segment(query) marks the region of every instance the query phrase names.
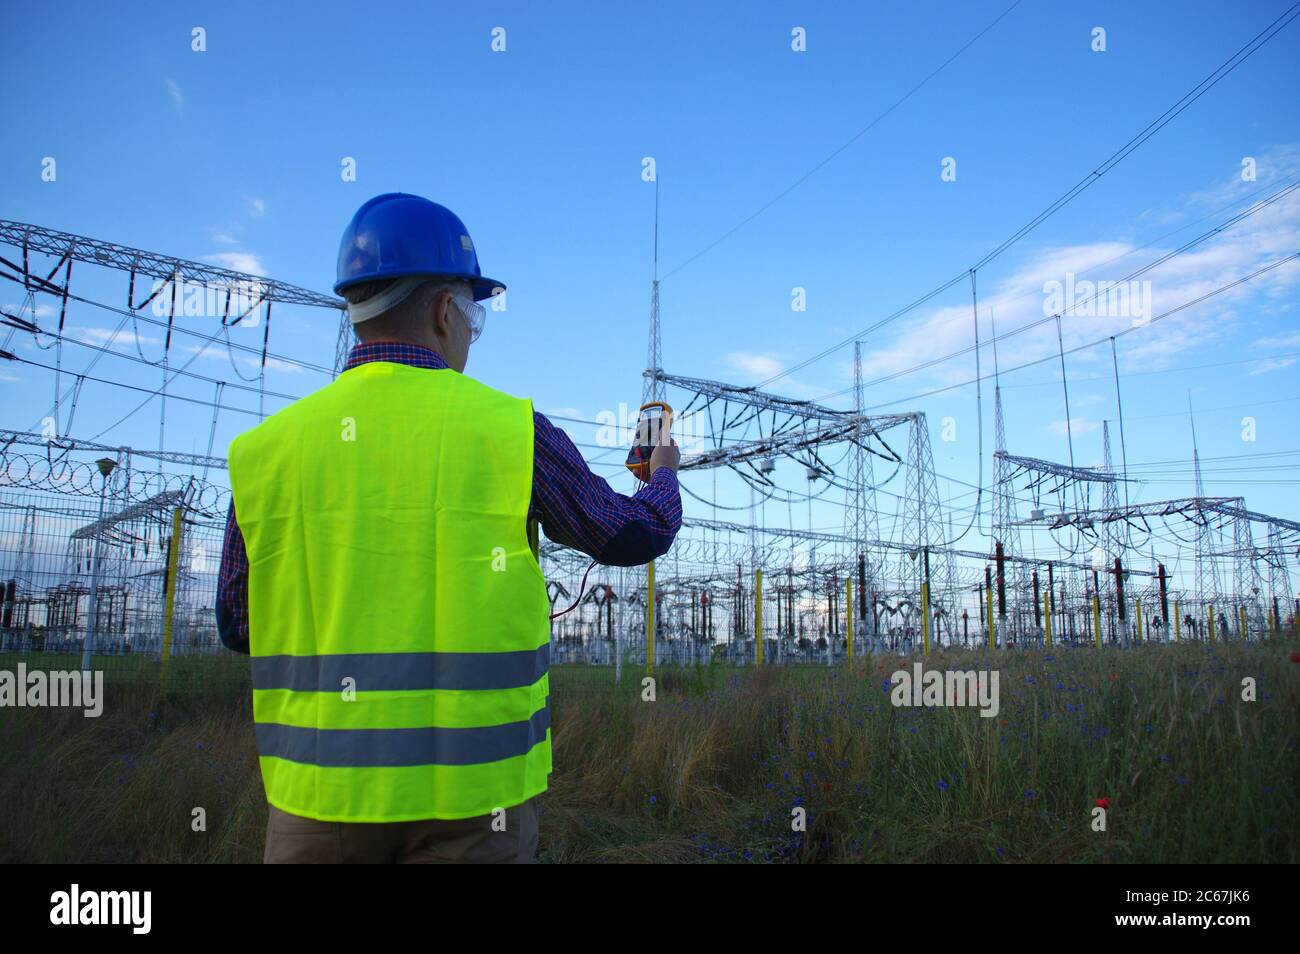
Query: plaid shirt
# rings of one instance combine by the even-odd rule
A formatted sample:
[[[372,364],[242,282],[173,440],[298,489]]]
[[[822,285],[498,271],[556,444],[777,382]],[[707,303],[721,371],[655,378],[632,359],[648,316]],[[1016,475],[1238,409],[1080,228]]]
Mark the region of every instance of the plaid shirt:
[[[650,482],[630,498],[614,491],[605,479],[592,472],[569,437],[540,413],[534,413],[535,442],[533,484],[529,516],[537,519],[549,540],[583,551],[605,565],[626,566],[641,565],[668,551],[681,525],[682,508],[676,474],[669,468],[657,469]],[[228,518],[217,585],[216,614],[221,640],[231,649],[248,654],[248,557],[232,503]],[[351,350],[345,370],[370,361],[384,361],[431,369],[444,369],[449,367],[440,355],[428,348],[397,342],[360,343]]]

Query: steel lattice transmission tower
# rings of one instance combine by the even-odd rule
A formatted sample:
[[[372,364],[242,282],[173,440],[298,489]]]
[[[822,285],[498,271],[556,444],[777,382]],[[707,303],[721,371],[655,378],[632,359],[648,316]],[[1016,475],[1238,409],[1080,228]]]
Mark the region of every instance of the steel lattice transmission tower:
[[[1103,484],[1102,512],[1105,517],[1101,536],[1106,559],[1099,578],[1105,582],[1107,573],[1112,574],[1111,584],[1101,583],[1105,596],[1101,603],[1107,607],[1114,626],[1120,627],[1117,603],[1116,582],[1113,578],[1113,569],[1115,558],[1124,558],[1124,564],[1127,568],[1127,553],[1122,553],[1121,531],[1118,522],[1110,517],[1119,512],[1117,484],[1113,480]],[[1109,431],[1109,421],[1103,421],[1103,471],[1112,478],[1115,474]],[[1127,646],[1129,638],[1128,632],[1120,632],[1119,637]]]
[[[864,635],[870,638],[876,637],[873,595],[878,591],[881,577],[880,552],[873,550],[869,542],[879,540],[877,516],[875,505],[873,456],[868,447],[872,432],[863,412],[864,405],[863,384],[861,369],[861,342],[854,342],[854,411],[856,418],[851,456],[851,469],[847,504],[850,540],[853,547],[850,563],[856,563],[859,553],[863,558],[866,593],[857,595],[857,605],[866,609],[865,620],[860,612],[855,615],[865,627]],[[858,591],[858,582],[853,588]]]
[[[1108,567],[1113,564],[1113,560],[1121,555],[1121,536],[1117,521],[1106,519],[1103,529],[1103,546]],[[1119,512],[1117,484],[1113,480],[1102,484],[1102,513],[1108,516]],[[1113,477],[1115,473],[1109,433],[1109,421],[1103,421],[1103,472]]]
[[[1006,458],[1007,445],[1000,387],[995,387],[994,401],[995,407],[994,503],[993,520],[993,536],[996,541],[1001,542],[1007,555],[1019,554],[1018,532],[1015,526],[1016,519],[1012,478],[1014,468]]]
[[[1202,613],[1218,600],[1220,588],[1215,550],[1213,521],[1220,516],[1214,511],[1198,506],[1196,510],[1198,525],[1196,540],[1196,595]],[[1204,500],[1205,494],[1191,404],[1190,392],[1188,399],[1193,441],[1194,496],[1198,503]],[[1208,626],[1208,612],[1203,619]]]
[[[906,488],[900,508],[900,518],[902,522],[902,541],[912,559],[903,562],[904,584],[909,595],[919,599],[921,583],[924,579],[926,550],[929,549],[929,568],[932,611],[940,605],[947,607],[948,594],[941,593],[941,588],[949,576],[947,561],[951,559],[944,544],[943,523],[926,417],[922,412],[911,414]]]
[[[1217,512],[1198,507],[1196,511],[1198,523],[1196,539],[1196,594],[1203,620],[1208,625],[1207,607],[1218,603],[1220,594],[1220,583],[1217,561],[1214,521],[1221,518]],[[1198,455],[1194,450],[1194,466],[1196,493],[1196,501],[1204,498],[1203,486]],[[1223,607],[1219,604],[1218,609],[1221,615]]]
[[[1280,629],[1289,615],[1295,610],[1292,604],[1293,593],[1287,560],[1287,555],[1281,528],[1271,524],[1268,529],[1268,539],[1269,593],[1272,603],[1270,610],[1276,612],[1275,625]]]
[[[649,335],[646,370],[641,403],[664,400],[665,384],[657,376],[663,372],[660,321],[659,282],[657,274],[658,222],[658,181],[656,171],[655,192],[654,242]]]
[[[1007,455],[1007,443],[1000,385],[995,385],[994,401],[995,411],[994,496],[992,522],[993,539],[1003,547],[1009,596],[1011,636],[1019,637],[1024,595],[1029,589],[1027,582],[1028,565],[1010,558],[1021,556],[1021,549],[1017,521],[1013,475],[1017,467]]]
[[[336,350],[334,362],[334,377],[342,372],[351,349],[357,342],[352,323],[347,311],[345,309],[341,314],[336,346]]]
[[[642,403],[664,400],[664,383],[655,375],[662,372],[662,357],[660,327],[659,296],[659,282],[656,277],[652,282],[649,339],[647,357],[647,363],[643,388]]]
[[[1259,628],[1260,618],[1260,607],[1258,597],[1261,581],[1255,554],[1251,522],[1248,517],[1238,514],[1233,519],[1234,589],[1239,606],[1245,606],[1247,626],[1254,625]],[[1241,625],[1239,616],[1231,621],[1233,628]],[[1241,639],[1247,638],[1247,632],[1240,632]]]

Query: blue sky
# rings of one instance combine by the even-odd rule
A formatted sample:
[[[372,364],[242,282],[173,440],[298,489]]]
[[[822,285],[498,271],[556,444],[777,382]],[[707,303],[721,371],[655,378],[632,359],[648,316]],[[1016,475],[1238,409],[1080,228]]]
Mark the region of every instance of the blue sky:
[[[57,17],[5,5],[0,43],[9,78],[0,154],[0,217],[238,268],[328,292],[342,226],[365,198],[394,189],[424,194],[457,210],[473,234],[485,272],[510,286],[506,313],[492,313],[466,371],[559,415],[585,419],[640,399],[652,262],[653,185],[641,180],[643,156],[657,161],[664,367],[675,373],[754,385],[842,341],[978,261],[1146,126],[1286,9],[1288,3],[1022,3],[912,97],[819,168],[870,122],[1007,9],[1011,0],[958,4],[364,4],[68,4]],[[1044,284],[1067,276],[1115,281],[1300,176],[1300,24],[1292,25],[1077,199],[979,273],[981,334],[1043,318]],[[1190,390],[1209,494],[1246,496],[1251,508],[1297,519],[1299,270],[1295,263],[1118,340],[1128,454],[1145,500],[1190,495]],[[869,386],[867,406],[928,414],[941,495],[968,517],[977,476],[975,392],[972,354]],[[1156,314],[1300,250],[1300,202],[1294,195],[1147,275]],[[866,338],[865,378],[869,383],[971,344],[970,289],[964,283]],[[1028,456],[1067,460],[1059,365],[1050,361],[1002,377],[1010,450]],[[144,395],[90,381],[79,400],[72,435],[149,448],[158,442],[158,401],[115,425]],[[1108,348],[1068,356],[1076,461],[1101,463],[1101,420],[1116,418]],[[336,314],[286,306],[273,314],[271,352],[318,364],[333,362]],[[53,406],[53,375],[27,364],[0,363],[2,425],[29,429]],[[848,406],[852,350],[842,349],[771,384],[772,391]],[[168,444],[178,450],[205,450],[211,410],[168,404]],[[1055,327],[1044,327],[998,345],[1003,368],[1055,354]],[[127,293],[124,275],[74,267],[74,289],[121,307]],[[104,345],[120,316],[74,304],[68,336]],[[1066,348],[1132,327],[1130,317],[1065,317]],[[267,388],[303,395],[329,379],[273,360]],[[162,370],[108,357],[95,375],[156,388]],[[224,346],[195,357],[190,370],[238,383]],[[217,421],[216,453],[257,416],[224,410]],[[612,452],[585,448],[621,491],[634,487]],[[6,348],[48,364],[55,355],[16,333]],[[141,325],[138,346],[148,360],[162,357],[160,329]],[[811,517],[818,529],[839,529],[844,509],[826,502]],[[213,384],[179,379],[168,391],[210,401]],[[67,344],[63,368],[79,371],[95,352]],[[985,480],[993,436],[991,389],[985,390]],[[724,504],[748,503],[749,491],[721,477]],[[197,339],[177,336],[172,367],[192,358]],[[261,327],[234,330],[231,340],[261,348]],[[258,397],[230,389],[223,403],[256,410]],[[3,282],[0,304],[18,309],[21,289]],[[803,475],[790,463],[783,487],[802,493]],[[594,445],[594,428],[568,423],[575,440]],[[110,347],[135,355],[129,324]],[[702,496],[713,494],[711,476],[684,478]],[[342,158],[355,157],[358,182],[341,181]],[[191,51],[193,27],[206,29],[207,52]],[[806,29],[807,52],[791,50],[792,28]],[[51,300],[37,298],[39,322],[52,326]],[[41,181],[43,158],[57,160],[57,181]],[[792,288],[806,290],[807,311],[791,311]],[[739,228],[735,228],[815,168],[813,175]],[[491,50],[493,27],[505,28],[506,51]],[[941,180],[944,157],[956,159],[956,181]],[[1090,49],[1096,26],[1106,29],[1106,51]],[[1242,181],[1243,158],[1255,159],[1256,181]],[[211,319],[182,323],[211,333]]]

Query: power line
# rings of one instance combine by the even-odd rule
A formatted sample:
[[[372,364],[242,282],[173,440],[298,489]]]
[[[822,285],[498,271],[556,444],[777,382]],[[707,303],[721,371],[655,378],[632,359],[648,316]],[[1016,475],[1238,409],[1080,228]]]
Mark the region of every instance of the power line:
[[[60,335],[39,329],[37,333],[51,339],[101,352],[103,356],[113,357],[156,368],[161,366],[150,360],[114,350],[105,345],[98,345],[67,334]],[[208,376],[181,368],[174,371],[174,375],[181,375],[211,384],[221,384],[227,387],[256,394],[264,394],[289,401],[299,400],[301,396],[251,387]]]
[[[1300,189],[1300,178],[1293,182],[1187,242],[1131,272],[1113,284],[1119,285],[1133,281],[1228,230]],[[1005,341],[1052,322],[1104,297],[1108,292],[1100,287],[1094,294],[1072,303],[1058,314],[1048,315],[995,335],[989,340],[994,344]],[[978,346],[972,344],[914,365],[881,376],[863,384],[864,388],[876,386],[975,352]],[[815,399],[819,403],[847,394],[853,388],[843,388],[820,396]],[[1058,382],[1051,382],[1052,387]]]
[[[1165,319],[1295,260],[1300,257],[1300,250],[1271,263],[1241,278],[1206,293],[1152,318],[1143,324],[1118,331],[1114,337],[1121,337]],[[899,404],[908,403],[938,394],[966,387],[977,382],[973,378],[958,383],[937,388],[899,399],[878,404],[864,410],[873,411]],[[1054,354],[1024,362],[1009,368],[1008,372],[1016,371],[1055,360],[1059,357]],[[1065,354],[1073,354],[1109,341],[1110,336],[1065,349]],[[981,380],[988,380],[992,375],[983,375]]]
[[[172,399],[205,407],[259,416],[258,410],[221,405],[207,400],[171,395]],[[151,396],[144,403],[159,395],[161,389],[154,389],[113,380],[86,375],[82,375],[85,379],[137,392],[147,393]],[[56,370],[51,366],[16,355],[12,360],[35,367],[51,371]],[[94,441],[113,428],[111,426],[89,440]],[[144,404],[129,413],[134,414]],[[119,420],[114,428],[123,421]]]
[[[793,183],[725,233],[665,274],[665,280],[683,269],[733,235],[792,192],[851,146],[909,99],[1019,6],[1022,0],[1016,0],[1011,5],[934,70],[849,139],[819,162]]]
[[[905,315],[964,280],[970,271],[975,271],[996,259],[1098,181],[1233,71],[1300,14],[1300,2],[1297,2],[1141,131],[1112,154],[1097,167],[1027,223],[969,268],[900,309],[833,346],[755,385],[762,388],[820,360]]]
[[[1191,365],[1184,365],[1144,371],[1130,370],[1124,372],[1125,377],[1134,377],[1185,372],[1195,370],[1202,370],[1244,364],[1250,364],[1273,359],[1300,356],[1300,352],[1275,352],[1255,357]],[[1003,385],[1004,388],[1056,387],[1056,381],[1043,381],[1041,382],[1024,382],[1019,384]],[[1093,381],[1110,380],[1107,375],[1075,377],[1076,383]],[[1144,417],[1130,417],[1131,420],[1147,419]],[[1180,411],[1173,416],[1181,416],[1186,412]],[[1172,415],[1152,415],[1147,417],[1160,417]]]

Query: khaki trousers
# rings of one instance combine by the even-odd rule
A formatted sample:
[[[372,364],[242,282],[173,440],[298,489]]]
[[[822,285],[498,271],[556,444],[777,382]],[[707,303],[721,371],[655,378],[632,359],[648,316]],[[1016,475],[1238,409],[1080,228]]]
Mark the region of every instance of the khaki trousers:
[[[430,820],[384,823],[345,823],[325,822],[293,815],[268,804],[269,812],[264,862],[322,864],[353,863],[385,864],[394,863],[531,863],[538,845],[538,818],[535,798],[504,811],[504,831],[494,831],[492,814],[461,820]],[[503,828],[499,815],[496,828]]]

